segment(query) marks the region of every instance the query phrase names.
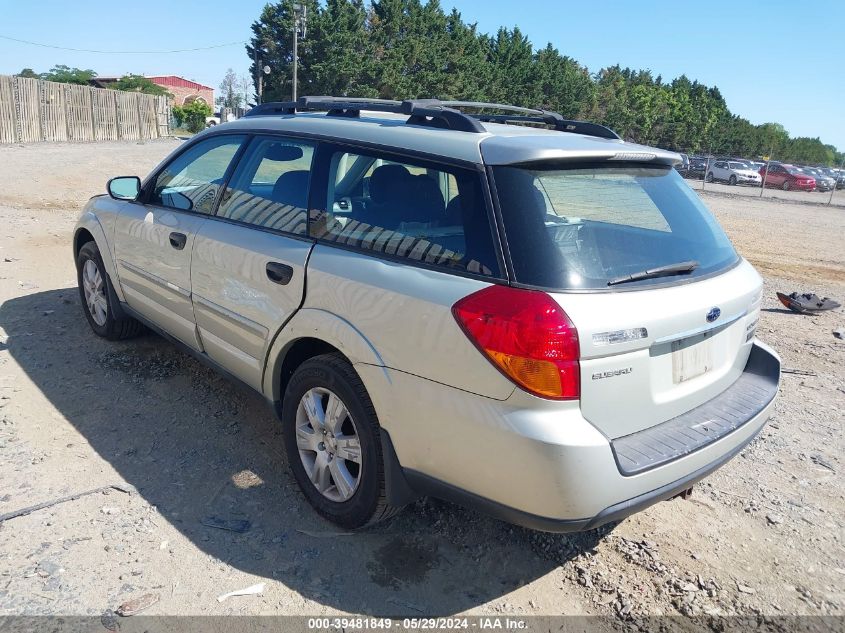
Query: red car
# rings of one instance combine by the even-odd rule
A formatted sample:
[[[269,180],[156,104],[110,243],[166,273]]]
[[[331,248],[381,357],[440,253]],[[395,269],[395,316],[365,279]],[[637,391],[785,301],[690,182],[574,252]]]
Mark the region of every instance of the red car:
[[[802,172],[792,165],[777,163],[769,163],[767,176],[765,165],[758,171],[766,186],[780,188],[784,190],[798,190],[811,191],[815,189],[816,183],[814,178]]]

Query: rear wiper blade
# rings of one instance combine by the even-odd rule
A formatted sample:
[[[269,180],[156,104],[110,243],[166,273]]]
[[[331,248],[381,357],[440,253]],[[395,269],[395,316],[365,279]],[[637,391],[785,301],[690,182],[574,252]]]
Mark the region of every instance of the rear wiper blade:
[[[608,281],[607,284],[609,286],[646,279],[690,273],[699,266],[699,262],[694,260],[690,260],[638,272],[628,275],[615,278]]]

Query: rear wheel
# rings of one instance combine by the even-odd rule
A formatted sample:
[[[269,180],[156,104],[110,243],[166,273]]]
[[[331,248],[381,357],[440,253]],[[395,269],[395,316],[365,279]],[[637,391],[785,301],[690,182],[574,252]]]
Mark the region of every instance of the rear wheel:
[[[737,183],[737,179],[735,175],[731,175],[728,182],[731,186],[735,186]]]
[[[116,318],[112,299],[114,295],[110,280],[105,270],[100,252],[95,242],[91,241],[83,245],[77,257],[78,285],[81,299],[88,322],[95,334],[110,340],[118,340],[136,336],[144,330],[143,325],[137,321],[128,317]]]
[[[289,463],[300,489],[316,511],[329,520],[347,529],[355,529],[391,517],[402,508],[387,504],[380,429],[374,408],[361,380],[350,364],[339,354],[325,354],[305,361],[294,373],[286,389],[282,409],[283,435]]]
[[[712,172],[706,174],[706,180],[708,183],[712,183],[714,181],[714,177]]]

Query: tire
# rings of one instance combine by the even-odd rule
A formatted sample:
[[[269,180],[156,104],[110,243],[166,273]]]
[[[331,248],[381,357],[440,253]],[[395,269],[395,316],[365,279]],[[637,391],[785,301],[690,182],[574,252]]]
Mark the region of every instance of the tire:
[[[713,172],[711,172],[707,174],[705,180],[707,181],[706,182],[710,183],[714,182],[714,177],[712,173]]]
[[[301,364],[292,375],[285,392],[282,407],[283,437],[290,467],[303,494],[315,510],[326,519],[346,529],[356,529],[387,519],[400,511],[401,507],[388,504],[386,497],[384,466],[379,423],[372,403],[360,378],[345,358],[337,352],[314,357]],[[353,438],[357,438],[357,460],[341,457],[341,452],[355,458],[356,446]],[[326,421],[326,411],[340,412],[332,416],[334,422]],[[312,409],[313,415],[308,414],[307,402]],[[324,420],[322,425],[312,420]],[[337,481],[345,481],[342,487]]]
[[[728,182],[729,185],[734,186],[737,184],[737,179],[735,175],[731,175]]]
[[[789,182],[787,179],[782,185],[782,190],[785,191],[789,191],[791,187]]]
[[[114,293],[109,276],[106,272],[100,252],[95,242],[89,241],[82,246],[77,257],[77,280],[83,310],[90,326],[95,334],[108,340],[121,340],[136,336],[144,331],[144,326],[136,320],[128,317],[116,318],[112,300]],[[89,303],[89,294],[97,297]]]

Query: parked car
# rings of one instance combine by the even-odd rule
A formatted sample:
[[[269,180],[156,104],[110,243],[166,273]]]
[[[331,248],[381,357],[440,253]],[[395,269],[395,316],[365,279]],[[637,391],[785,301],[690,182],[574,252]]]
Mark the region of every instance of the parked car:
[[[675,165],[675,169],[683,176],[690,168],[690,161],[688,155],[684,153],[679,153],[680,162]]]
[[[706,173],[708,159],[700,157],[694,156],[690,158],[690,164],[688,169],[684,175],[686,177],[694,179],[703,180]]]
[[[836,179],[825,173],[824,169],[809,167],[805,167],[800,170],[805,174],[814,178],[816,190],[822,192],[828,192],[834,189],[836,185]]]
[[[211,127],[226,122],[237,120],[238,117],[232,112],[216,111],[210,116],[206,117],[206,127]],[[225,121],[223,120],[225,117]]]
[[[814,178],[802,172],[794,165],[778,163],[770,163],[768,166],[768,175],[765,165],[760,171],[760,175],[764,182],[764,186],[780,188],[784,190],[796,189],[797,190],[812,191],[816,185]]]
[[[760,174],[756,172],[747,164],[743,162],[734,160],[717,160],[711,163],[709,171],[707,173],[707,182],[719,181],[727,183],[731,185],[746,184],[760,186],[762,182]]]
[[[734,456],[763,428],[778,391],[781,365],[775,353],[755,338],[762,298],[762,278],[734,249],[712,215],[673,169],[678,154],[624,142],[608,128],[522,108],[495,106],[520,120],[555,125],[554,129],[531,128],[464,113],[461,105],[429,100],[379,101],[319,97],[261,105],[240,120],[210,128],[186,141],[145,178],[118,177],[87,203],[74,232],[73,249],[85,318],[96,335],[112,340],[128,338],[148,326],[196,357],[258,391],[278,414],[289,466],[304,496],[322,516],[350,530],[386,518],[422,493],[449,499],[534,528],[553,531],[588,530],[681,494]]]

